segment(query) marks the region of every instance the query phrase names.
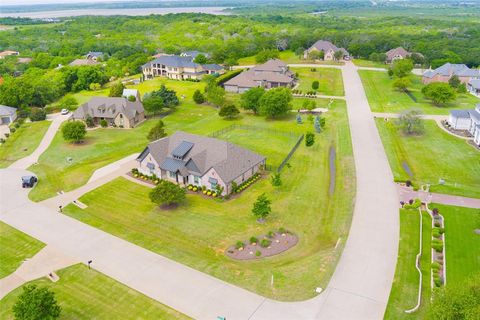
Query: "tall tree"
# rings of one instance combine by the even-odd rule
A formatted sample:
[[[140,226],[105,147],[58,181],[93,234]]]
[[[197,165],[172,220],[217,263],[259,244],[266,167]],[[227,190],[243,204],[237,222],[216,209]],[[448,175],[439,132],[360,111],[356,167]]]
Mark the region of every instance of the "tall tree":
[[[81,141],[82,141],[86,134],[86,128],[85,124],[81,121],[72,121],[65,123],[62,127],[62,132],[63,138],[67,141],[77,143]]]
[[[344,52],[340,50],[339,50],[335,52],[334,55],[334,59],[338,61],[343,59],[344,55]]]
[[[454,100],[456,97],[455,91],[449,84],[440,82],[432,82],[422,88],[422,92],[426,98],[431,99],[434,104],[438,106]]]
[[[196,89],[193,95],[193,100],[198,104],[203,104],[205,102],[205,98],[204,96],[199,89]]]
[[[408,86],[410,86],[411,82],[409,78],[407,77],[402,77],[404,78],[399,78],[395,79],[392,85],[396,90],[404,92],[407,91]]]
[[[281,87],[275,88],[268,91],[261,97],[260,102],[260,114],[264,115],[271,118],[275,118],[287,114],[291,110],[291,106],[292,96],[290,89]]]
[[[394,75],[399,78],[405,77],[410,74],[413,69],[413,64],[412,60],[408,59],[398,59],[393,62],[393,63],[391,67],[393,74]]]
[[[226,102],[225,95],[225,89],[215,84],[211,84],[206,87],[206,97],[209,102],[214,105],[218,107],[222,107],[225,103]]]
[[[279,57],[279,53],[277,50],[271,49],[267,49],[260,51],[255,57],[256,63],[264,63],[269,60],[272,59],[277,58]]]
[[[109,93],[109,97],[121,97],[125,88],[124,84],[120,81],[119,81],[113,85],[110,89]]]
[[[241,107],[246,110],[251,110],[256,115],[259,111],[259,105],[261,97],[264,95],[265,91],[266,90],[262,87],[256,87],[248,90],[241,94],[240,98],[241,102]]]
[[[149,94],[148,94],[144,96],[143,103],[144,109],[149,113],[154,115],[154,116],[161,112],[164,106],[164,102],[162,98],[160,96],[156,96]]]
[[[61,312],[61,308],[56,301],[55,294],[45,287],[40,288],[35,285],[27,285],[23,287],[23,291],[18,298],[13,307],[13,312],[16,320],[53,320],[59,318]]]
[[[207,61],[207,57],[203,54],[199,53],[201,54],[199,54],[195,57],[194,62],[200,64],[206,64],[208,60]]]

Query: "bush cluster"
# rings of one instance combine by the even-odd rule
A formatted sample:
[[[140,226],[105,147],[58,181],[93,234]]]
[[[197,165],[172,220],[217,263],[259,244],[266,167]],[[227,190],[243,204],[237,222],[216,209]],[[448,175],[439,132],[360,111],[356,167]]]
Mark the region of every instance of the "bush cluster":
[[[242,191],[251,185],[251,184],[260,179],[260,177],[261,177],[259,173],[256,173],[245,181],[236,187],[233,191],[234,193],[238,193]]]
[[[421,205],[421,200],[417,198],[417,199],[414,200],[412,199],[409,200],[409,203],[405,204],[403,208],[406,209],[418,209]]]
[[[292,94],[295,94],[293,95],[298,94],[300,95],[304,92],[302,90],[296,89],[293,89],[291,90]]]
[[[308,96],[316,96],[317,92],[318,91],[313,90],[311,91],[307,91],[305,95]]]
[[[205,195],[210,196],[216,198],[218,195],[216,191],[207,189],[203,186],[202,189],[202,193]]]
[[[157,184],[160,182],[160,178],[158,178],[155,174],[149,175],[144,174],[140,172],[139,171],[137,168],[133,168],[131,171],[133,176],[136,178],[139,178],[145,180],[149,180],[156,184]]]
[[[437,252],[442,252],[443,250],[443,241],[439,239],[433,239],[431,245],[433,249]]]
[[[191,191],[197,192],[201,189],[199,187],[191,184],[187,186],[187,189]]]
[[[268,248],[266,247],[270,246],[271,242],[272,241],[266,238],[265,238],[261,240],[260,245],[264,248]]]

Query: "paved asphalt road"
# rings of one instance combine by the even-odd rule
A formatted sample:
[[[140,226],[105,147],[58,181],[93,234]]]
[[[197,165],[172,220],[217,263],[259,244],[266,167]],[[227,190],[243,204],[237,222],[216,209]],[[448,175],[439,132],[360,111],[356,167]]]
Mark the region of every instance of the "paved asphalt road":
[[[92,267],[114,279],[140,292],[196,319],[215,319],[218,315],[226,316],[228,320],[245,319],[382,319],[387,303],[395,268],[399,233],[398,208],[398,198],[386,157],[368,105],[360,79],[354,66],[349,63],[342,70],[345,87],[357,176],[357,190],[354,215],[349,237],[340,261],[326,290],[315,298],[306,301],[286,303],[270,300],[173,261],[59,213],[48,207],[28,200],[27,191],[20,186],[20,178],[26,171],[14,168],[27,167],[32,158],[22,166],[0,170],[0,220],[54,247],[63,254],[79,261],[93,260]]]

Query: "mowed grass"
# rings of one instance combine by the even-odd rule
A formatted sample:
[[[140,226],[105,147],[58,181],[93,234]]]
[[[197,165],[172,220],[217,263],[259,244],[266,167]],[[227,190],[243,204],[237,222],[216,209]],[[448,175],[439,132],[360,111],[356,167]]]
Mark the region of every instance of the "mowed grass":
[[[422,136],[405,136],[392,120],[386,122],[382,119],[377,119],[376,123],[396,181],[410,180],[418,185],[430,183],[432,192],[446,193],[470,197],[480,198],[480,152],[464,140],[455,137],[445,132],[432,120],[424,120],[425,132]],[[409,167],[413,175],[409,176],[404,166]],[[444,185],[439,184],[440,177],[446,181]]]
[[[480,209],[476,209],[436,204],[430,204],[430,208],[438,208],[440,212],[445,218],[446,252],[447,280],[447,285],[452,284],[461,283],[477,273],[480,269],[480,235],[474,232],[480,228]]]
[[[30,155],[36,148],[39,144],[51,123],[50,121],[41,121],[35,122],[25,123],[13,133],[12,132],[4,144],[0,145],[0,168],[4,168],[7,167],[17,160]]]
[[[353,59],[352,61],[356,66],[361,67],[365,67],[382,68],[386,69],[390,66],[384,63],[367,60],[361,59]]]
[[[394,89],[392,85],[394,80],[391,79],[386,72],[365,70],[359,70],[362,81],[368,100],[370,107],[373,112],[398,113],[413,108],[421,110],[424,114],[448,114],[451,109],[473,109],[476,103],[480,103],[480,99],[468,94],[458,94],[456,100],[441,107],[433,105],[429,100],[425,98],[421,92],[423,85],[421,82],[421,76],[411,75],[409,77],[412,83],[410,87],[408,88],[418,101],[413,101],[406,93],[400,92]]]
[[[30,199],[34,201],[40,201],[56,195],[57,191],[70,191],[86,183],[95,170],[134,153],[139,152],[144,148],[148,141],[146,136],[150,128],[154,125],[155,121],[151,120],[143,123],[133,129],[125,129],[101,128],[94,130],[88,131],[83,143],[79,144],[74,144],[66,142],[63,137],[60,129],[57,133],[48,149],[40,156],[38,164],[30,167],[29,170],[33,171],[38,177],[39,181],[29,194]],[[66,158],[72,158],[71,163]]]
[[[291,72],[298,73],[299,85],[297,89],[301,90],[305,93],[313,90],[312,85],[313,81],[319,81],[319,89],[315,90],[320,94],[325,95],[340,96],[344,96],[344,90],[342,77],[341,70],[334,68],[319,68],[315,70],[317,71],[312,71],[312,68],[291,68]]]
[[[83,210],[69,204],[63,212],[74,218],[189,266],[268,297],[283,300],[301,300],[315,296],[315,287],[325,287],[335,267],[343,246],[335,248],[338,238],[347,238],[351,217],[355,186],[353,159],[345,104],[339,104],[326,114],[327,128],[316,137],[316,144],[310,148],[301,145],[290,162],[291,166],[282,173],[282,187],[274,188],[267,177],[254,184],[238,197],[225,202],[204,198],[198,195],[187,195],[187,201],[176,209],[165,211],[152,204],[148,197],[149,188],[121,178],[113,181],[83,196],[80,200],[89,206]],[[280,227],[285,227],[298,235],[300,241],[294,248],[278,256],[249,262],[237,262],[225,256],[225,250],[237,241],[260,235]],[[232,121],[218,120],[218,115],[209,113],[210,107],[202,106],[182,112],[192,112],[191,118],[178,111],[164,118],[168,128],[182,124],[182,129],[196,133],[230,125]],[[308,124],[298,125],[293,114],[281,120],[267,121],[260,117],[244,114],[235,122],[267,128],[281,129],[299,134],[311,129]],[[272,213],[264,224],[258,224],[250,212],[256,197],[265,192],[272,201]],[[329,182],[328,149],[333,145],[336,150],[336,186],[333,195],[328,194]],[[277,148],[284,148],[286,154],[290,148],[282,145]],[[273,288],[270,283],[273,274],[274,278]]]
[[[24,260],[33,256],[44,247],[43,243],[0,221],[0,279],[7,276],[13,272],[21,265]]]
[[[293,52],[288,50],[279,52],[279,59],[283,61],[288,64],[311,64],[316,63],[314,64],[331,65],[343,65],[343,62],[333,61],[315,61],[308,59],[303,59],[303,53],[301,58]],[[238,59],[238,65],[256,65],[255,56],[251,56]]]
[[[267,166],[272,166],[276,169],[285,158],[300,137],[300,134],[295,134],[278,130],[258,129],[258,127],[252,126],[247,126],[243,127],[237,127],[233,130],[222,134],[216,137],[217,138],[231,142],[263,155],[267,157]]]
[[[189,319],[188,317],[108,277],[94,270],[89,270],[85,265],[79,264],[57,271],[60,281],[55,283],[45,278],[37,279],[28,284],[35,284],[41,287],[46,287],[55,293],[55,297],[61,308],[60,320],[67,319],[170,319]],[[21,286],[10,293],[0,301],[0,318],[7,320],[14,319],[12,308],[18,297],[23,291]]]
[[[409,319],[424,319],[429,306],[431,293],[430,284],[430,269],[431,219],[427,212],[422,212],[421,219],[417,210],[408,210],[400,209],[400,237],[399,250],[395,275],[384,319],[392,320]],[[417,305],[419,279],[420,277],[415,267],[416,257],[419,251],[420,231],[420,218],[423,230],[422,239],[422,255],[420,261],[420,267],[422,274],[422,292],[420,308],[416,312],[408,314],[404,312],[413,308]]]

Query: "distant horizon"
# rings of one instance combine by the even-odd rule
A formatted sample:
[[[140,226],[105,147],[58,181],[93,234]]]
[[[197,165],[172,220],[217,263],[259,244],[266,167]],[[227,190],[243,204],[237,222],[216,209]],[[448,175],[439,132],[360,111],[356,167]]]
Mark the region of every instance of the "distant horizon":
[[[142,0],[3,0],[0,4],[0,6],[10,6],[29,5],[33,5],[56,4],[70,4],[91,3],[102,3],[125,2],[146,2]],[[163,2],[181,2],[184,0],[156,0],[160,3]]]

